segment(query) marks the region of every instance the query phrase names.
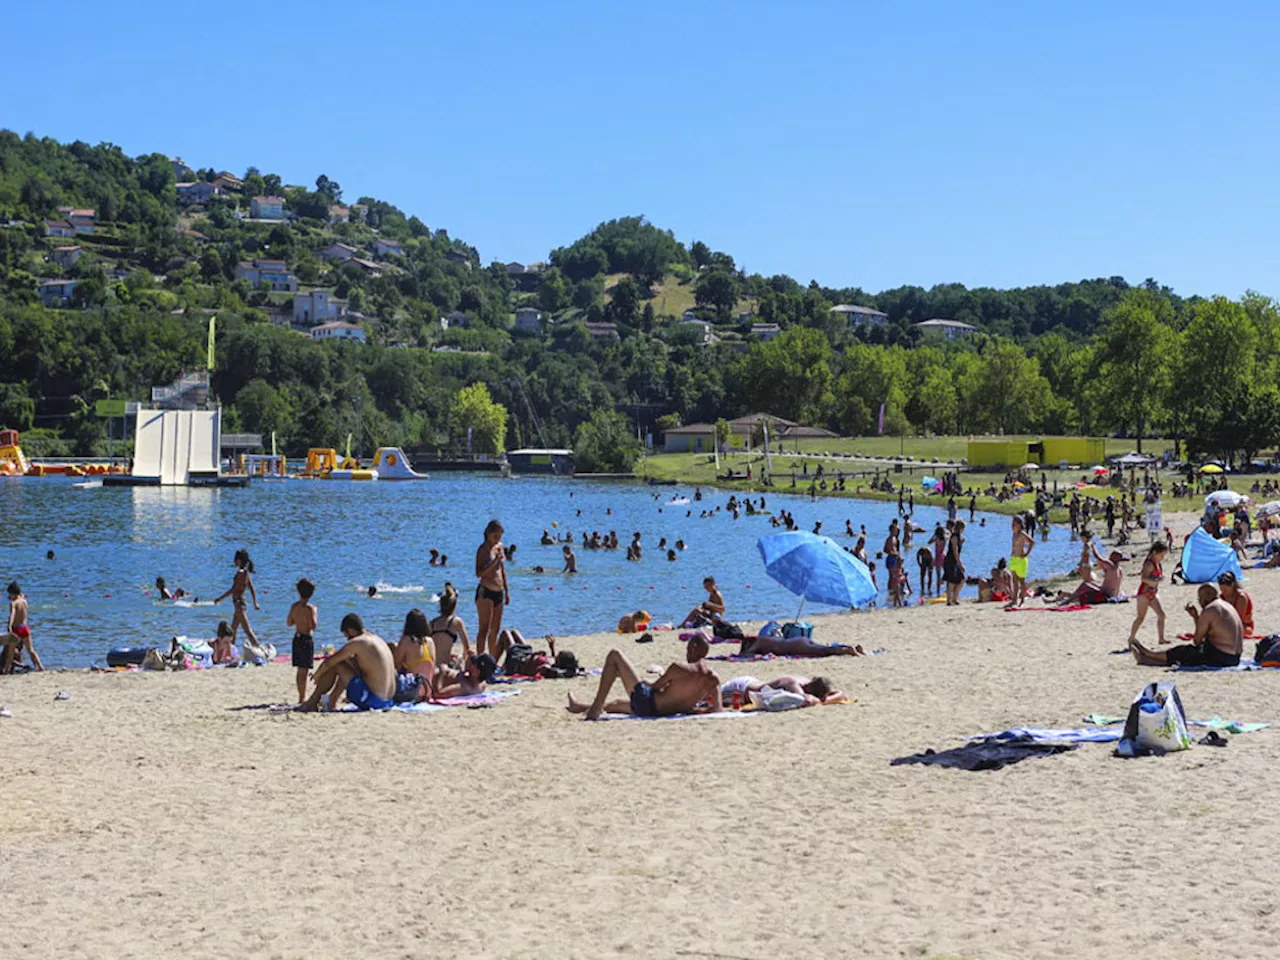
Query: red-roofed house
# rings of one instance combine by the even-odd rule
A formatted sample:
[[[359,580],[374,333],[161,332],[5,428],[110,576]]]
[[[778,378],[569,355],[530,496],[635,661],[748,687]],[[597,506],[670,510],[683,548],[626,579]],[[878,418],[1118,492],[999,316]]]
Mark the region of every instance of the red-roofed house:
[[[331,224],[346,223],[350,222],[350,218],[351,212],[350,208],[338,205],[331,205],[329,208],[328,222]]]
[[[243,180],[239,178],[227,171],[222,171],[211,181],[214,185],[219,187],[224,190],[235,191],[240,191],[243,187]]]
[[[43,220],[44,232],[46,236],[71,237],[75,236],[75,229],[69,222],[62,220]]]
[[[59,247],[52,249],[49,254],[49,261],[64,269],[75,264],[85,252],[83,247],[76,245]]]
[[[95,209],[73,209],[66,213],[67,220],[73,227],[76,233],[93,234],[95,226]]]

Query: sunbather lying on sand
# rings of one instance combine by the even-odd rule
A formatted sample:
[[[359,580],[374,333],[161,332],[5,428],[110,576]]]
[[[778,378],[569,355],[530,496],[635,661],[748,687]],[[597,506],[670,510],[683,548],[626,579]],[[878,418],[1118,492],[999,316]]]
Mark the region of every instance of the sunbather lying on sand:
[[[621,651],[614,649],[607,655],[595,699],[590,705],[579,701],[570,692],[567,708],[571,713],[584,714],[584,719],[597,721],[603,713],[628,714],[643,717],[656,717],[698,712],[716,712],[720,710],[721,697],[719,679],[702,660],[692,663],[672,663],[660,677],[651,684],[641,679]],[[608,696],[616,681],[621,681],[629,699],[608,701]],[[698,707],[705,700],[709,706]]]
[[[736,693],[741,703],[747,701],[749,693],[762,691],[766,688],[778,691],[785,691],[806,697],[806,704],[810,706],[845,698],[844,692],[834,688],[828,678],[788,675],[764,682],[750,676],[735,677],[722,684],[721,691],[722,703],[726,706],[732,705]]]
[[[493,676],[497,668],[497,663],[492,655],[486,653],[470,656],[465,662],[461,670],[455,670],[449,667],[440,667],[437,672],[435,683],[435,698],[439,700],[476,695],[484,692],[485,685]]]
[[[862,646],[828,645],[818,643],[810,639],[801,637],[792,638],[772,637],[747,637],[741,641],[739,656],[755,656],[771,654],[777,656],[820,658],[836,656],[863,656],[865,652]]]

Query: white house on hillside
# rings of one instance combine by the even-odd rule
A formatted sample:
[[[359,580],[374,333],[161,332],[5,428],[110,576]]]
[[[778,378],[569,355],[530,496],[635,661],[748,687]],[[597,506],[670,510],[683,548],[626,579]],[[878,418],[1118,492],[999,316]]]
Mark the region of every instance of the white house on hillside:
[[[267,219],[278,220],[284,217],[284,199],[276,196],[251,197],[250,206],[251,217],[257,219]]]
[[[336,242],[318,254],[321,259],[342,262],[353,258],[358,255],[358,250],[354,247],[344,243]]]
[[[342,321],[329,321],[312,327],[309,334],[312,339],[345,339],[352,340],[362,343],[366,343],[366,335],[364,329],[359,325]]]
[[[543,315],[540,311],[532,307],[520,307],[515,312],[515,331],[537,335],[541,335]]]
[[[404,256],[404,251],[403,244],[394,240],[378,239],[374,241],[374,250],[376,256],[383,257],[394,255],[399,256]]]
[[[254,288],[267,289],[278,292],[293,292],[297,290],[297,279],[288,271],[286,262],[282,260],[255,259],[251,261],[240,261],[235,268],[235,278],[247,280]]]
[[[180,182],[175,185],[177,196],[180,201],[186,203],[206,202],[211,198],[223,195],[224,191],[222,187],[210,182],[200,181]]]
[[[293,321],[295,326],[309,327],[332,320],[342,319],[347,315],[348,301],[332,297],[331,290],[317,289],[304,293],[296,293],[293,302]]]
[[[328,212],[328,222],[331,224],[346,223],[350,222],[350,208],[339,205],[330,205]]]
[[[940,333],[948,340],[962,339],[978,331],[975,326],[962,322],[948,319],[934,318],[916,324],[917,329],[923,334]]]
[[[886,324],[889,318],[887,314],[869,307],[857,305],[840,304],[831,308],[831,312],[843,318],[851,328],[866,325],[880,326]]]

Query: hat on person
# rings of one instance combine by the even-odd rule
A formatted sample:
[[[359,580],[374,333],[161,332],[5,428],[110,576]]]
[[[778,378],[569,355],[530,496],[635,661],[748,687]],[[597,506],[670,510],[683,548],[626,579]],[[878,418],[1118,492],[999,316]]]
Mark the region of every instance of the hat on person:
[[[474,655],[470,659],[471,663],[475,665],[482,681],[486,682],[490,681],[497,670],[497,663],[494,657],[487,653]]]

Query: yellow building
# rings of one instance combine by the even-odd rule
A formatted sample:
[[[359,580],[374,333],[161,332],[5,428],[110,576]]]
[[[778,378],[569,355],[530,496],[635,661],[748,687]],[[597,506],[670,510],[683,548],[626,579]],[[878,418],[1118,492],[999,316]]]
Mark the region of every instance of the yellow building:
[[[989,439],[969,441],[967,458],[970,466],[976,468],[993,467],[1004,468],[1021,466],[1027,463],[1034,463],[1049,468],[1057,468],[1062,461],[1075,466],[1101,462],[1105,454],[1105,439],[1088,437],[1051,437],[1038,439]]]

